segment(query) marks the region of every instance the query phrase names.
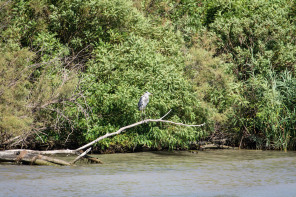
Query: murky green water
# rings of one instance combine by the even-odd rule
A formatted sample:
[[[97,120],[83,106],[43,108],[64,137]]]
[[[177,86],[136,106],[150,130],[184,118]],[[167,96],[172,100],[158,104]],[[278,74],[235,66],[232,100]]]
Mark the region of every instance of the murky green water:
[[[214,151],[201,151],[197,154],[193,154],[188,152],[150,152],[127,154],[97,155],[105,163],[102,165],[88,165],[72,167],[24,166],[0,165],[0,196],[296,196],[296,152],[259,151],[237,150],[218,150]]]

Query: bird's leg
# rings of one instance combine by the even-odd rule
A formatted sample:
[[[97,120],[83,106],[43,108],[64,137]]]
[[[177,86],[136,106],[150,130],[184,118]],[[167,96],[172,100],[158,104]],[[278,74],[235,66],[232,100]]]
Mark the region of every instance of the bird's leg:
[[[147,123],[146,118],[146,112],[144,108],[145,121],[143,122]]]
[[[141,117],[143,122],[145,119],[145,110],[146,109],[142,110]]]

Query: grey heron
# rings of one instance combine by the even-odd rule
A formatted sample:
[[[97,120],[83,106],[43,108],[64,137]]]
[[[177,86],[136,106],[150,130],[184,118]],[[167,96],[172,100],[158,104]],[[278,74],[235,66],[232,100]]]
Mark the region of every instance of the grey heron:
[[[140,112],[141,110],[141,115],[143,119],[143,112],[144,110],[145,120],[146,118],[145,109],[147,105],[149,102],[149,95],[153,95],[147,91],[147,92],[144,93],[141,97],[138,103],[138,108]]]

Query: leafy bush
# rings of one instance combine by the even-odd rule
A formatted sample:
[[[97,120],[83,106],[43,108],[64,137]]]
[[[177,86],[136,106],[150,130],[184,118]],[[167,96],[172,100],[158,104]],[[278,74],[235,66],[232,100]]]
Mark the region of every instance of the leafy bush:
[[[294,128],[291,122],[284,121],[286,116],[293,115],[294,108],[290,106],[286,107],[285,102],[291,103],[294,97],[287,97],[285,101],[279,95],[283,94],[290,86],[286,83],[272,81],[278,81],[285,72],[290,71],[289,78],[294,79],[295,73],[295,27],[291,18],[291,9],[292,3],[289,1],[233,1],[227,2],[218,0],[213,2],[209,2],[205,4],[205,10],[206,16],[204,23],[208,28],[208,30],[216,34],[217,54],[224,54],[227,58],[226,60],[230,62],[229,67],[238,80],[243,84],[240,95],[247,100],[247,105],[233,105],[235,116],[231,125],[233,131],[238,131],[240,136],[244,137],[249,136],[249,138],[257,143],[257,147],[281,148],[287,149],[289,140],[280,141],[282,139],[295,138]],[[278,135],[280,132],[289,133],[289,134]],[[261,143],[267,139],[266,145]],[[270,77],[270,73],[273,73],[274,77]],[[270,144],[276,144],[275,147]],[[277,85],[281,84],[281,88]]]
[[[201,129],[180,127],[164,124],[146,124],[130,130],[123,134],[100,142],[97,149],[134,150],[139,147],[160,148],[187,148],[190,143],[197,140],[213,131],[231,135],[237,145],[255,148],[295,149],[295,67],[296,63],[295,32],[295,2],[274,0],[270,1],[259,0],[231,1],[218,0],[212,1],[178,0],[149,1],[137,0],[84,0],[43,0],[9,1],[0,1],[0,130],[2,138],[0,143],[16,135],[31,136],[31,141],[58,145],[78,145],[141,119],[137,106],[138,99],[146,91],[154,93],[147,109],[147,117],[159,118],[172,108],[169,119],[190,124],[208,123]]]
[[[159,118],[171,109],[174,111],[170,114],[178,121],[201,124],[205,117],[201,111],[196,95],[192,91],[192,87],[183,74],[184,60],[182,55],[177,47],[183,46],[172,36],[172,40],[166,41],[167,40],[160,41],[131,34],[127,40],[121,44],[97,47],[94,51],[95,56],[93,61],[89,62],[87,71],[85,74],[85,85],[87,100],[92,109],[93,114],[90,128],[86,136],[88,140],[92,140],[98,136],[114,131],[124,126],[141,120],[141,116],[137,109],[137,104],[140,97],[145,91],[153,92],[147,111],[149,118]],[[140,142],[138,138],[143,135],[146,139],[145,144],[141,144],[149,147],[154,146],[158,146],[172,148],[178,146],[182,146],[193,140],[195,140],[200,136],[191,134],[198,132],[194,129],[190,128],[182,128],[174,126],[167,126],[171,129],[164,130],[165,125],[161,126],[152,124],[130,130],[139,134],[131,143]],[[172,44],[166,43],[162,42],[169,42]]]

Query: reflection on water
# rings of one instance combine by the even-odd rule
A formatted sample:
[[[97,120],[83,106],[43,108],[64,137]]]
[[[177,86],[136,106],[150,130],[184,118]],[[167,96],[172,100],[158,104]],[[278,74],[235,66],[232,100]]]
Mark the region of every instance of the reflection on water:
[[[22,166],[4,165],[0,165],[0,196],[119,196],[296,196],[296,152],[259,151],[239,150],[217,150],[215,151],[201,151],[195,154],[186,151],[182,152],[151,152],[124,154],[98,155],[96,156],[105,163],[102,165],[85,165],[73,167]]]

